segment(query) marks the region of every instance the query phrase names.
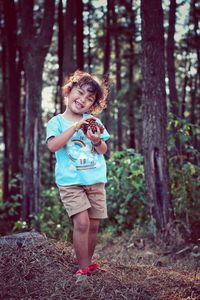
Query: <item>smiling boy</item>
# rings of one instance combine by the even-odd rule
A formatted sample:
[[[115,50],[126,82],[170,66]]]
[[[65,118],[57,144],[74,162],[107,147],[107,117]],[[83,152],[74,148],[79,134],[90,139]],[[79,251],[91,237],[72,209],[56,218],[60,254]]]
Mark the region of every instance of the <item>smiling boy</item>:
[[[107,217],[105,185],[107,180],[106,175],[106,165],[104,155],[107,150],[107,146],[106,142],[110,137],[105,127],[102,134],[98,125],[103,126],[100,120],[94,117],[92,114],[101,112],[105,107],[108,91],[107,86],[91,75],[77,70],[67,81],[63,88],[63,93],[65,97],[66,108],[64,112],[54,117],[48,122],[47,129],[47,142],[48,148],[51,152],[55,152],[56,159],[55,176],[59,190],[61,199],[69,216],[73,222],[73,243],[79,267],[76,276],[88,275],[95,269],[100,268],[97,263],[92,262],[92,258],[95,249],[100,220]],[[92,119],[95,119],[96,128],[95,133],[89,125]],[[85,124],[88,130],[84,133],[82,129]]]

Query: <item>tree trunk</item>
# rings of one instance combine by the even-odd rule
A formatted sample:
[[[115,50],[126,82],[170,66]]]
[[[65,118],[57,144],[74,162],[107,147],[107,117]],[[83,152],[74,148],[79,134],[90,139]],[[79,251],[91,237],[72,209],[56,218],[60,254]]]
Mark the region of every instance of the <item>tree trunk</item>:
[[[111,12],[111,7],[110,0],[107,0],[107,5],[106,22],[105,35],[104,52],[103,69],[103,74],[106,76],[108,76],[110,61],[111,43],[110,44],[111,38],[110,34],[111,18],[110,16]]]
[[[196,122],[199,126],[199,120],[197,116],[199,116],[200,114],[200,97],[197,97],[197,91],[199,90],[200,84],[200,58],[199,37],[198,31],[199,27],[199,12],[198,1],[196,0],[191,0],[191,11],[194,27],[194,42],[196,51],[197,59],[197,72],[195,76],[194,77],[194,88],[192,88],[191,95],[191,121],[194,125]],[[196,149],[200,149],[200,139],[198,134],[194,134],[193,137],[193,144]]]
[[[20,192],[19,182],[17,179],[17,175],[19,175],[19,142],[20,120],[20,70],[18,66],[20,64],[20,60],[19,53],[17,47],[17,30],[16,11],[15,4],[13,0],[8,1],[4,0],[3,2],[3,6],[5,25],[5,41],[4,45],[5,61],[4,66],[5,74],[4,78],[5,90],[5,112],[4,116],[7,116],[7,120],[4,120],[5,128],[5,133],[7,136],[7,144],[5,148],[10,152],[6,154],[6,160],[8,160],[10,172],[8,169],[6,177],[10,174],[10,176],[6,180],[14,179],[16,181],[15,184],[11,185],[10,192],[10,197],[9,201],[14,201],[14,196]],[[6,187],[7,191],[9,189]]]
[[[198,74],[196,73],[192,81],[192,77],[190,86],[191,90],[190,92],[191,100],[190,120],[190,121],[194,126],[197,125],[198,127],[198,122],[200,122],[200,121],[197,116],[196,109],[197,107],[198,109],[197,96],[197,90]],[[190,129],[190,135],[192,140],[192,144],[194,148],[199,149],[198,145],[198,141],[197,128],[194,128],[194,127]],[[198,164],[198,160],[196,155],[194,158],[194,162],[197,164]]]
[[[169,84],[169,97],[171,106],[171,110],[176,117],[178,114],[178,99],[176,86],[175,65],[174,57],[175,47],[174,34],[175,34],[176,14],[176,9],[177,3],[176,5],[176,0],[171,0],[170,4],[169,19],[168,35],[167,44],[167,69]]]
[[[88,31],[87,38],[87,64],[88,72],[91,73],[92,69],[92,54],[91,50],[92,50],[91,44],[91,40],[92,24],[93,19],[94,15],[94,8],[92,4],[91,0],[88,0],[87,7],[88,14],[87,21],[87,27]]]
[[[196,0],[191,0],[191,9],[193,21],[194,27],[194,35],[195,45],[197,57],[197,70],[199,85],[200,83],[200,56],[199,39],[198,29],[199,27],[199,12],[198,1]]]
[[[135,28],[135,14],[134,14],[132,1],[131,0],[129,5],[130,23],[130,29],[131,29],[128,36],[129,49],[129,73],[128,71],[129,77],[129,88],[130,92],[132,90],[133,82],[133,68],[134,52],[134,48]],[[135,99],[129,99],[128,111],[129,123],[129,128],[130,132],[129,137],[129,147],[134,149],[135,147],[135,113],[134,106],[136,101],[133,100]]]
[[[159,231],[165,231],[166,227],[170,220],[171,214],[170,192],[168,178],[167,147],[166,127],[167,123],[166,95],[165,92],[165,74],[164,67],[165,63],[164,56],[164,40],[163,17],[163,12],[160,0],[141,0],[141,7],[142,31],[142,76],[143,80],[142,84],[143,124],[143,144],[144,158],[145,178],[146,190],[152,214],[156,221],[156,226]]]
[[[188,53],[186,54],[185,69],[185,75],[183,83],[182,94],[182,100],[180,110],[180,115],[183,119],[185,118],[184,115],[186,107],[186,89],[188,85],[189,78],[188,75],[190,71],[191,65],[191,63],[187,57],[188,57]]]
[[[176,17],[176,6],[177,8],[176,0],[171,0],[170,4],[169,19],[168,31],[167,48],[167,69],[169,84],[169,97],[171,109],[171,112],[176,116],[174,117],[178,117],[178,113],[180,109],[179,106],[178,96],[176,86],[175,62],[174,58],[175,50],[175,42],[174,37],[175,33]],[[178,126],[174,126],[173,122],[172,129],[172,134],[176,137],[175,141],[175,145],[176,153],[179,156],[181,153],[181,145],[180,140],[178,134],[179,127]]]
[[[83,42],[83,4],[82,0],[77,0],[76,3],[76,56],[77,68],[81,70],[85,69],[84,68],[84,61]]]
[[[121,89],[121,63],[120,58],[121,60],[120,53],[120,48],[117,29],[117,16],[115,10],[115,6],[114,2],[111,1],[112,19],[113,28],[114,28],[114,44],[115,48],[116,68],[116,89],[119,96],[119,92]],[[122,109],[120,101],[118,101],[118,108],[117,123],[118,149],[119,151],[122,150],[123,139],[122,128]],[[116,26],[115,29],[114,26],[115,26]]]
[[[74,38],[75,28],[74,24],[75,10],[75,1],[73,0],[67,0],[66,11],[64,23],[64,50],[63,67],[64,75],[68,75],[75,71],[76,65],[75,67],[74,54]]]
[[[7,81],[6,60],[6,55],[5,38],[2,44],[2,53],[1,51],[2,57],[2,74],[3,84],[1,93],[2,97],[2,113],[3,133],[4,150],[3,155],[3,201],[5,202],[10,200],[9,182],[10,178],[10,167],[9,169],[10,163],[10,154],[8,134],[9,129],[8,104],[8,98],[7,93],[8,89],[7,85]]]
[[[24,170],[23,183],[23,196],[22,219],[27,221],[31,214],[32,216],[39,211],[39,190],[40,182],[39,159],[39,152],[40,130],[40,114],[39,99],[41,99],[42,79],[42,66],[38,64],[34,67],[29,65],[30,66],[25,66],[26,78],[26,96],[25,119],[25,138],[26,136],[24,147],[24,161],[23,166]],[[32,54],[32,60],[37,64],[37,59]]]
[[[46,0],[44,3],[44,14],[40,32],[37,34],[35,30],[33,18],[33,1],[20,0],[21,8],[22,35],[21,42],[25,73],[25,78],[26,82],[25,87],[26,98],[25,109],[25,130],[24,137],[25,135],[24,150],[23,195],[22,218],[23,220],[30,221],[30,217],[39,211],[39,189],[40,183],[39,160],[39,155],[41,112],[41,101],[42,79],[42,75],[44,60],[50,44],[53,30],[54,19],[55,1],[53,0]]]
[[[106,17],[105,36],[104,50],[103,67],[103,76],[109,80],[109,70],[110,62],[111,44],[111,36],[110,32],[111,22],[111,9],[110,0],[107,0],[107,8]],[[110,112],[110,106],[109,102],[108,102],[106,111],[104,111],[103,116],[103,122],[107,130],[109,131],[110,127],[110,116],[109,118]]]
[[[55,101],[60,103],[60,112],[63,112],[63,98],[60,91],[63,84],[63,66],[64,48],[64,26],[63,9],[63,5],[62,0],[59,0],[58,11],[58,66],[59,64],[58,73],[58,78],[57,91],[57,95],[56,95],[58,99],[59,100]]]

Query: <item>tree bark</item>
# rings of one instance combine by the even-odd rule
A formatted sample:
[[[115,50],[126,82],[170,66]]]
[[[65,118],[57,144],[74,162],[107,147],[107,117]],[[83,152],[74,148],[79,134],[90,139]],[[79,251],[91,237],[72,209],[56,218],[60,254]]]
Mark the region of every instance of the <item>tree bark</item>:
[[[107,4],[106,21],[105,36],[104,51],[103,68],[103,74],[106,76],[108,76],[110,61],[111,43],[110,44],[111,38],[110,32],[111,20],[111,1],[109,0],[107,0]]]
[[[109,70],[110,62],[111,44],[111,9],[110,0],[107,0],[107,4],[106,21],[105,32],[104,39],[105,37],[104,48],[103,69],[103,76],[109,80]],[[110,116],[110,106],[109,102],[108,102],[106,111],[104,111],[103,116],[103,122],[108,131],[109,131],[110,127],[109,114]]]
[[[3,200],[4,202],[9,201],[10,197],[9,184],[10,174],[9,176],[10,167],[9,169],[10,163],[9,164],[10,159],[9,156],[10,150],[9,152],[8,132],[8,112],[7,106],[8,107],[6,99],[6,66],[5,61],[6,63],[5,47],[3,43],[2,45],[2,67],[3,87],[1,92],[2,96],[2,104],[3,132],[4,151],[3,154]]]
[[[174,37],[175,33],[176,17],[176,11],[177,5],[176,0],[171,0],[170,4],[169,19],[168,31],[167,48],[167,71],[169,83],[169,91],[170,109],[173,114],[176,117],[180,116],[179,115],[180,108],[177,90],[176,86],[176,82],[175,61],[174,57],[175,53],[175,42]],[[172,128],[172,134],[176,137],[175,141],[175,145],[176,155],[180,156],[181,149],[181,145],[180,140],[178,134],[179,127],[177,126],[175,127],[173,123]]]
[[[194,42],[196,51],[197,59],[197,72],[195,76],[194,77],[194,87],[192,88],[191,95],[191,115],[190,120],[191,118],[191,123],[195,124],[195,123],[199,124],[200,122],[198,117],[196,117],[200,115],[200,97],[197,96],[197,91],[199,90],[200,84],[200,58],[199,37],[198,31],[199,27],[199,12],[198,1],[196,0],[191,0],[191,11],[194,27]],[[193,144],[196,149],[200,149],[200,139],[198,134],[194,134],[196,135],[193,135]]]
[[[20,60],[18,48],[17,43],[17,26],[16,11],[15,4],[13,0],[3,0],[3,8],[5,24],[5,29],[4,56],[4,89],[5,109],[4,117],[7,117],[4,121],[5,129],[4,127],[6,139],[5,151],[7,151],[6,160],[9,165],[7,166],[8,170],[5,170],[5,175],[8,182],[12,179],[16,180],[15,184],[11,185],[9,193],[10,193],[9,201],[13,203],[14,196],[20,192],[19,182],[17,179],[17,175],[19,175],[20,168],[19,167],[19,143],[20,121],[20,68],[18,67],[20,64]],[[8,193],[8,187],[5,186],[6,194]]]
[[[64,23],[64,50],[63,67],[64,75],[68,75],[75,71],[76,67],[75,65],[74,54],[74,38],[75,28],[74,24],[75,12],[75,1],[73,0],[67,0],[66,11]]]
[[[191,0],[191,11],[193,20],[194,28],[194,35],[195,45],[197,57],[197,70],[199,85],[200,83],[200,56],[199,39],[198,29],[199,27],[199,12],[198,1],[196,0]]]
[[[59,0],[58,11],[58,66],[59,64],[58,74],[57,95],[56,95],[58,99],[57,101],[59,102],[60,106],[60,112],[64,111],[63,110],[63,98],[60,91],[63,84],[63,66],[64,48],[64,27],[63,8],[63,4],[62,0]]]
[[[114,1],[112,2],[111,0],[112,19],[113,28],[114,28],[114,43],[115,49],[116,69],[116,89],[118,94],[121,89],[121,65],[120,48],[118,36],[118,33],[116,29],[117,26],[117,16],[115,10],[115,6]],[[123,120],[122,113],[122,108],[120,102],[121,101],[118,101],[118,105],[117,124],[117,132],[118,140],[117,138],[118,144],[118,149],[119,151],[122,150],[123,139],[122,126],[122,118]],[[116,26],[115,29],[114,26],[115,26]]]
[[[191,63],[188,57],[188,53],[186,53],[185,60],[185,76],[183,81],[182,96],[182,100],[180,108],[180,115],[183,119],[185,118],[184,113],[185,115],[186,103],[186,89],[188,85],[189,78],[188,75],[190,71],[191,67]],[[189,49],[188,50],[189,52]]]
[[[164,232],[170,220],[171,214],[170,189],[168,179],[167,146],[166,128],[167,122],[166,96],[165,89],[165,76],[164,41],[163,16],[161,0],[141,0],[141,7],[142,31],[142,83],[143,127],[143,144],[144,158],[145,178],[146,190],[150,208],[153,216],[156,221],[157,230]]]
[[[90,0],[88,0],[87,7],[88,8],[86,8],[88,12],[87,23],[88,34],[87,35],[87,64],[88,72],[91,73],[92,69],[92,61],[93,57],[92,54],[91,39],[92,25],[94,14],[94,10],[95,10],[92,4],[92,1]]]
[[[198,74],[196,73],[193,79],[191,78],[190,88],[191,88],[190,94],[191,98],[191,103],[190,116],[190,120],[191,124],[196,125],[198,126],[200,122],[199,117],[198,119],[197,114],[196,107],[197,109],[200,102],[200,99],[198,104],[197,99],[197,88],[198,78]],[[190,134],[192,142],[193,147],[197,149],[199,149],[198,142],[197,128],[190,129]],[[194,158],[194,162],[197,164],[198,164],[198,160],[196,155]]]
[[[23,220],[30,221],[30,217],[39,211],[39,189],[40,183],[39,160],[40,128],[41,120],[40,121],[41,113],[41,101],[42,79],[42,75],[44,60],[50,45],[53,29],[54,20],[55,0],[45,0],[44,5],[44,11],[43,20],[40,29],[36,32],[33,19],[33,1],[20,0],[21,8],[22,35],[21,40],[22,52],[24,63],[26,85],[25,86],[26,99],[25,108],[25,134],[24,132],[25,140],[24,144],[23,183],[23,195],[22,218]]]
[[[131,29],[128,35],[128,41],[130,50],[129,51],[130,55],[129,60],[129,73],[128,71],[129,77],[129,89],[131,92],[132,88],[134,79],[133,76],[133,72],[134,48],[134,41],[136,28],[135,27],[135,15],[133,9],[133,4],[131,0],[128,8],[130,16],[130,29]],[[136,101],[130,99],[129,102],[128,107],[129,107],[128,111],[129,123],[129,128],[130,132],[129,137],[129,147],[134,149],[135,147],[135,111],[134,106]]]
[[[176,0],[172,0],[170,1],[169,22],[168,32],[167,47],[167,69],[169,84],[169,97],[171,106],[171,110],[176,117],[178,114],[178,98],[176,86],[175,64],[174,58],[175,46],[174,34],[175,34],[176,14],[176,6],[177,8]]]
[[[83,4],[82,0],[77,0],[76,3],[76,56],[77,68],[81,70],[85,69],[84,68],[84,61],[83,42]]]

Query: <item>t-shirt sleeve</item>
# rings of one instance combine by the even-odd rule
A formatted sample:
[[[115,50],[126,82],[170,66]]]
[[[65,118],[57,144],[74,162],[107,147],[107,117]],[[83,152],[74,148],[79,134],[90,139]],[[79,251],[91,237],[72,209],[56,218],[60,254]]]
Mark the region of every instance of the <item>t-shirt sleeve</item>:
[[[96,121],[104,127],[104,130],[102,134],[101,135],[101,139],[105,140],[103,141],[108,141],[106,140],[110,139],[110,135],[103,124],[102,123],[99,119]]]
[[[56,116],[49,120],[48,124],[47,122],[46,137],[46,144],[47,142],[50,137],[54,137],[60,134],[61,132],[60,125],[57,117]]]

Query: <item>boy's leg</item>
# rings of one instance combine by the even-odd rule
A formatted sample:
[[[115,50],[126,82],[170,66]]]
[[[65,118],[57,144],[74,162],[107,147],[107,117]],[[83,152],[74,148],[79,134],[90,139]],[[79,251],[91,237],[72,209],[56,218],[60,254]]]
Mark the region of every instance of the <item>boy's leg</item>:
[[[90,261],[92,260],[92,256],[93,256],[97,241],[97,237],[99,226],[100,220],[98,219],[90,219],[89,231],[88,238],[88,253]]]
[[[82,269],[87,268],[91,263],[91,261],[88,255],[88,237],[90,225],[90,221],[87,210],[84,211],[77,214],[72,217],[74,226],[73,231],[73,243],[75,251],[79,266]]]
[[[92,206],[88,209],[88,213],[90,218],[90,223],[88,239],[88,252],[90,260],[92,259],[97,241],[97,237],[100,221],[100,219],[105,218],[107,217],[106,196],[105,188],[105,184],[103,183],[97,183],[90,186],[86,186],[84,187],[86,191],[88,199],[91,205]]]

